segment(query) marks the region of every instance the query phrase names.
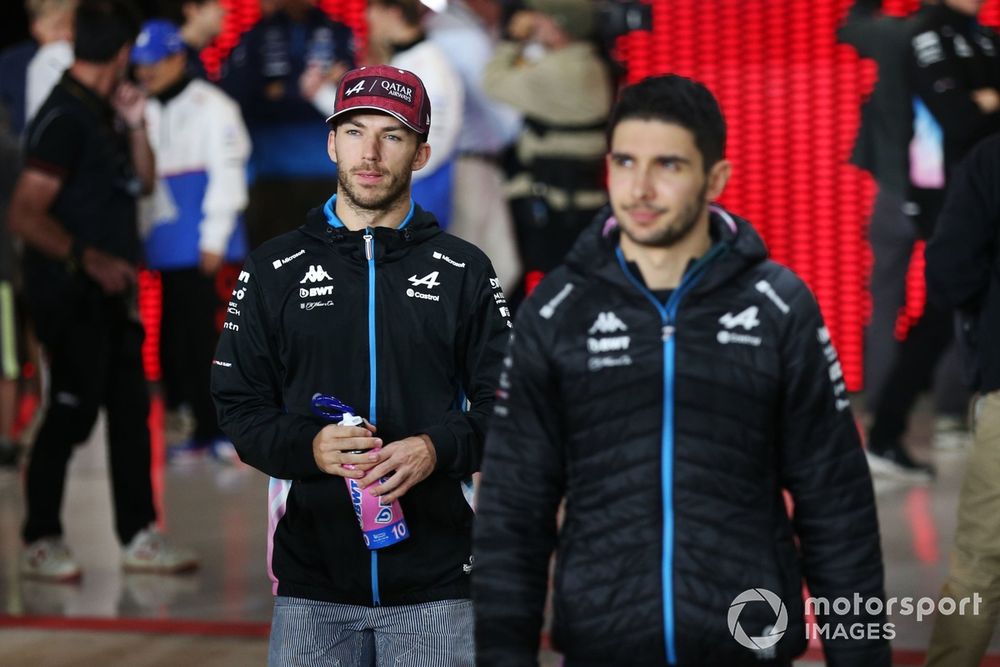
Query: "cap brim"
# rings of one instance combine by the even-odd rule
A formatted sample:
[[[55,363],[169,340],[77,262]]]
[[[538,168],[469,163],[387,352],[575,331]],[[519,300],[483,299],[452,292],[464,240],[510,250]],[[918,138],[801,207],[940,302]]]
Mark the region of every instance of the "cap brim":
[[[395,118],[404,124],[408,128],[418,134],[422,134],[426,132],[415,127],[400,114],[383,108],[372,105],[358,105],[334,113],[325,120],[328,125],[332,124],[332,121],[339,116],[361,110],[368,110],[386,114]]]

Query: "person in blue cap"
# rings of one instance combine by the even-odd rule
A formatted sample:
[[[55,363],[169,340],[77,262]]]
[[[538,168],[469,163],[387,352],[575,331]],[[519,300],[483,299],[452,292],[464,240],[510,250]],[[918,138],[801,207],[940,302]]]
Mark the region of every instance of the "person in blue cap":
[[[187,74],[188,55],[179,27],[159,18],[145,23],[130,54],[136,78],[149,97],[144,114],[157,166],[154,192],[142,202],[140,216],[147,266],[161,272],[163,298],[160,337],[160,358],[168,410],[189,404],[196,423],[192,439],[170,452],[199,454],[207,450],[224,458],[232,450],[221,434],[209,392],[209,374],[218,332],[215,322],[222,306],[215,285],[218,271],[225,262],[242,262],[247,246],[241,216],[247,202],[246,167],[251,147],[238,105],[215,85]]]

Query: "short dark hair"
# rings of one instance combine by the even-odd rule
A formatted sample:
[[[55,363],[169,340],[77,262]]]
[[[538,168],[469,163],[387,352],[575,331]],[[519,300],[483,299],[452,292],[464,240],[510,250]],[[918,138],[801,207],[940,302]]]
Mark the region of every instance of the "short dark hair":
[[[174,23],[178,26],[183,26],[186,21],[184,10],[186,5],[196,5],[200,6],[205,4],[211,0],[160,0],[158,7],[159,11],[159,15]]]
[[[122,47],[134,41],[139,33],[141,25],[140,15],[130,0],[81,0],[76,10],[74,54],[78,60],[97,63],[106,63],[112,60]]]
[[[380,7],[395,8],[399,9],[405,22],[409,25],[414,26],[419,26],[426,10],[420,0],[369,0],[369,3]]]
[[[610,146],[613,133],[618,124],[626,120],[653,120],[680,125],[694,134],[695,143],[702,156],[706,172],[724,156],[726,137],[726,124],[717,100],[702,83],[680,76],[671,74],[651,77],[623,89],[610,115],[607,130],[607,139]]]

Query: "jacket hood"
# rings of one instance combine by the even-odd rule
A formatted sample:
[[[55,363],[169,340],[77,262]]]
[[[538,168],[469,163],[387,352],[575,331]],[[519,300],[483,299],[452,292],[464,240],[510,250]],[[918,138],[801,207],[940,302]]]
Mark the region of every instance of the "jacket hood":
[[[404,255],[413,247],[442,233],[435,216],[412,202],[410,211],[399,228],[375,227],[352,232],[333,217],[334,223],[330,223],[335,195],[322,206],[308,211],[306,223],[298,229],[303,233],[324,242],[336,244],[338,251],[355,261],[366,262],[364,237],[370,229],[374,239],[375,258],[378,263],[395,261]]]
[[[751,266],[767,260],[768,252],[763,240],[749,222],[717,205],[711,205],[710,210],[710,224],[714,245],[722,244],[726,247],[697,287],[698,291],[706,290],[725,283]],[[567,256],[565,263],[570,270],[583,276],[592,276],[614,283],[626,284],[627,280],[618,264],[615,253],[619,245],[620,233],[617,220],[607,206],[597,217],[594,222],[584,230]]]

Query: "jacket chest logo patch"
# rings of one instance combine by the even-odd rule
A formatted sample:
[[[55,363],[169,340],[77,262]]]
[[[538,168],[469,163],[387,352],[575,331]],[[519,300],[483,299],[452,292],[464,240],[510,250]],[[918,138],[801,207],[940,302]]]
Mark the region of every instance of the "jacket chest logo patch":
[[[629,349],[631,340],[629,335],[611,335],[628,331],[628,326],[613,312],[600,312],[588,330],[587,345],[587,350],[590,355],[600,355],[588,357],[588,370],[594,372],[607,368],[633,365],[632,358],[627,354],[608,354],[625,352]]]
[[[298,293],[301,300],[332,296],[335,287],[331,284],[308,287],[300,287]],[[321,265],[310,265],[308,270],[300,281],[300,284],[317,283],[333,280]],[[334,306],[333,300],[320,300],[310,302],[300,301],[300,309],[309,311],[319,307]]]
[[[749,335],[733,330],[739,328],[748,333],[760,324],[758,317],[759,310],[757,306],[751,306],[737,314],[727,313],[719,318],[719,322],[725,329],[718,332],[716,337],[718,342],[723,345],[735,344],[759,347],[763,340],[758,336]]]
[[[439,271],[434,271],[419,279],[415,274],[408,278],[408,281],[414,286],[406,290],[406,295],[410,298],[432,301],[439,301],[441,296],[424,292],[419,292],[413,289],[413,287],[422,287],[428,289],[432,289],[442,284],[438,281]]]
[[[300,281],[300,284],[321,282],[327,280],[332,280],[332,278],[321,265],[310,265],[308,270]]]

